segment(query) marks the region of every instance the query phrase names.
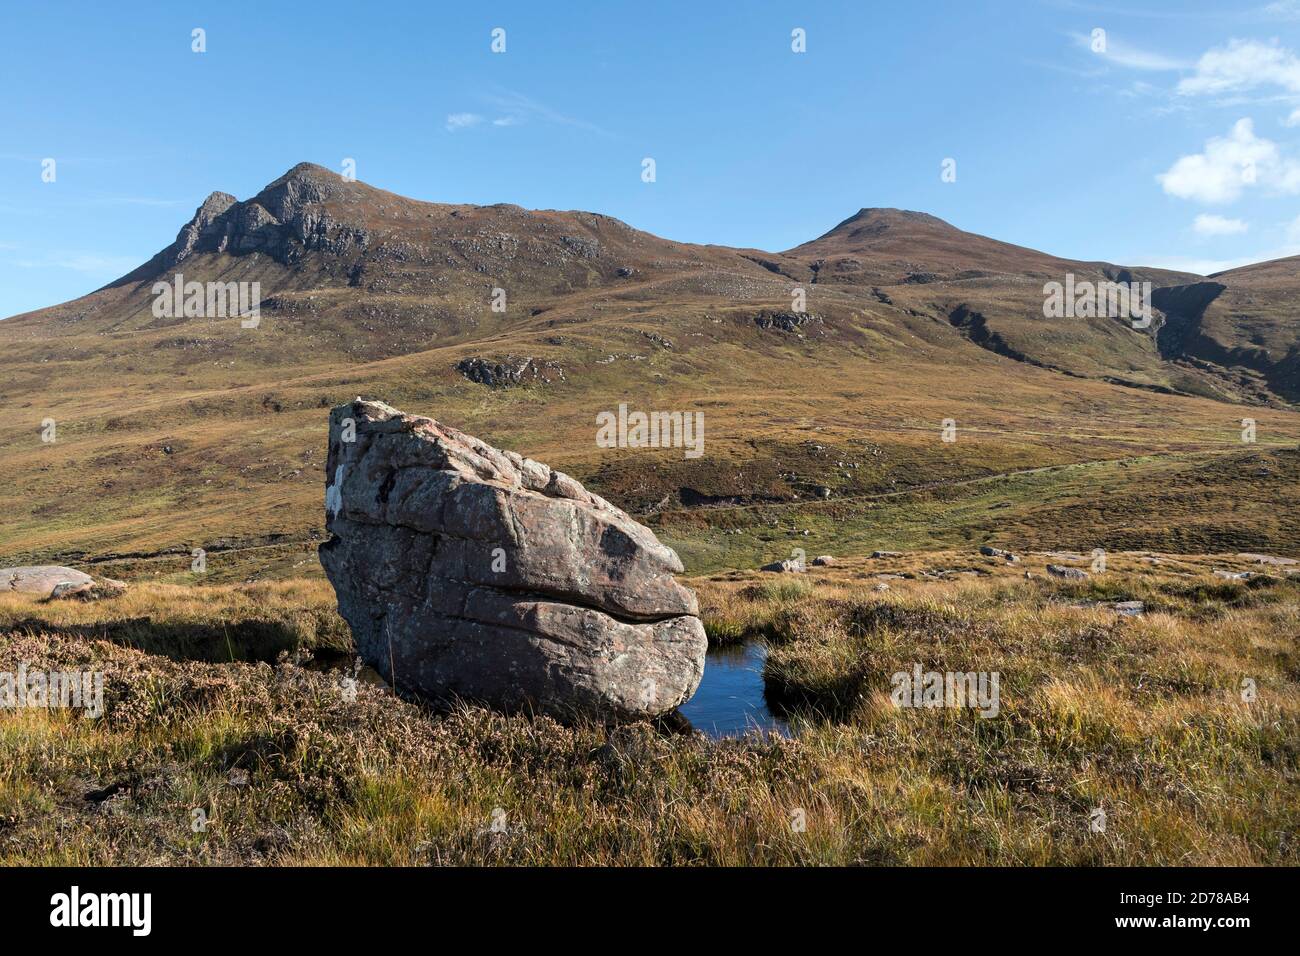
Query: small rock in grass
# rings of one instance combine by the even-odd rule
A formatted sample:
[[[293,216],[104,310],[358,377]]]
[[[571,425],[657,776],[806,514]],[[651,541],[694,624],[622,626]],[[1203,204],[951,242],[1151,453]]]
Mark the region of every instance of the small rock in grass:
[[[1020,558],[1013,552],[985,545],[980,547],[980,553],[986,556],[1003,558],[1007,563],[1018,563]]]
[[[835,564],[835,559],[829,555],[822,555],[814,558],[812,562],[813,566],[831,566]]]
[[[1054,576],[1065,580],[1078,581],[1083,581],[1089,579],[1089,574],[1081,569],[1053,564],[1048,564],[1045,571]]]
[[[108,578],[93,578],[83,575],[70,580],[63,580],[54,585],[45,600],[50,601],[67,600],[96,601],[121,595],[127,590],[126,583]],[[80,571],[72,573],[80,575]]]
[[[1227,580],[1248,580],[1255,575],[1251,572],[1233,572],[1224,570],[1216,569],[1214,575]]]
[[[761,567],[760,571],[780,573],[801,573],[805,570],[798,562],[788,559],[770,563]]]

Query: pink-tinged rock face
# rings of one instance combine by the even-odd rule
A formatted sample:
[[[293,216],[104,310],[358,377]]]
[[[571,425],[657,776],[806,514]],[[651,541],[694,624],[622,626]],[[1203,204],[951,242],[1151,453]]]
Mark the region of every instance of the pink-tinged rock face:
[[[357,400],[332,410],[326,496],[327,526],[333,537],[320,548],[321,559],[364,659],[397,686],[440,703],[463,697],[509,711],[536,711],[563,718],[627,719],[662,714],[690,699],[702,675],[706,641],[695,595],[672,577],[683,570],[679,559],[650,530],[564,474],[512,452],[503,451],[431,419],[407,415],[381,403]]]

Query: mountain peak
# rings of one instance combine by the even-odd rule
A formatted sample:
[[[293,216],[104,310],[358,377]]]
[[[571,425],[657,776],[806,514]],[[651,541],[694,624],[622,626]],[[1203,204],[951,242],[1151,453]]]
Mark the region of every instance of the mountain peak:
[[[340,174],[318,164],[304,161],[296,164],[270,185],[276,184],[292,180],[314,182],[331,182],[344,181]]]
[[[213,191],[208,196],[198,208],[191,220],[191,224],[205,224],[223,213],[238,201],[234,195],[220,191]]]
[[[315,163],[299,162],[249,200],[241,201],[231,194],[219,191],[211,192],[178,234],[176,240],[140,267],[110,285],[114,286],[148,280],[172,269],[198,252],[241,254],[259,251],[282,263],[297,260],[304,249],[328,247],[337,251],[366,245],[370,240],[361,217],[337,214],[338,208],[355,209],[373,190]]]
[[[890,207],[864,207],[852,216],[842,221],[824,235],[829,236],[847,231],[854,235],[862,235],[877,234],[886,230],[906,226],[923,226],[956,231],[955,227],[943,220],[927,213]]]

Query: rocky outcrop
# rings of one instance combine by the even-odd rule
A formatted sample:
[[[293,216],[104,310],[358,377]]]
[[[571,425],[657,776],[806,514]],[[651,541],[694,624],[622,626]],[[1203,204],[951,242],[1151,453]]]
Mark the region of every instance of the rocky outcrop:
[[[801,333],[824,322],[818,314],[802,312],[764,310],[753,317],[754,324],[761,329],[767,329],[790,333]]]
[[[443,704],[462,697],[511,712],[541,712],[560,718],[630,719],[666,713],[690,698],[702,677],[706,640],[695,595],[672,578],[683,569],[678,557],[646,528],[566,475],[512,452],[503,451],[429,418],[407,415],[384,404],[358,399],[331,412],[326,501],[329,540],[319,554],[363,659],[397,688]]]
[[[530,357],[507,356],[497,360],[474,357],[463,359],[456,364],[456,368],[463,376],[471,381],[495,389],[506,388],[533,383],[547,383],[565,380],[563,370],[557,363],[541,361]]]
[[[156,278],[176,268],[198,253],[226,253],[237,256],[260,252],[283,264],[297,264],[306,251],[316,250],[337,256],[363,251],[373,242],[370,231],[360,222],[344,220],[336,210],[355,205],[353,185],[339,174],[310,163],[300,163],[253,198],[242,202],[225,192],[214,192],[207,197],[173,242],[144,265],[113,283],[117,285]]]

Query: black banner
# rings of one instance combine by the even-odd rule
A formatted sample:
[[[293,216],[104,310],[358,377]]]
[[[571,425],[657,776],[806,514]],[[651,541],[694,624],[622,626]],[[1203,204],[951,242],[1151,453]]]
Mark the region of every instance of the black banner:
[[[762,933],[769,921],[804,923],[820,932],[849,923],[866,939],[923,938],[932,931],[947,939],[968,929],[974,942],[1021,929],[1052,930],[1071,940],[1099,937],[1185,940],[1194,935],[1226,944],[1259,928],[1278,930],[1294,921],[1282,914],[1289,871],[1254,869],[973,869],[741,870],[259,869],[14,869],[0,871],[0,911],[10,941],[36,934],[88,941],[93,937],[136,943],[148,940],[222,942],[367,942],[426,929],[484,927],[494,942],[513,932],[528,934],[577,924],[620,923],[647,917],[670,920],[675,907],[697,920],[704,905],[741,923],[741,934]]]

